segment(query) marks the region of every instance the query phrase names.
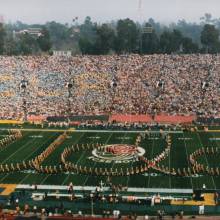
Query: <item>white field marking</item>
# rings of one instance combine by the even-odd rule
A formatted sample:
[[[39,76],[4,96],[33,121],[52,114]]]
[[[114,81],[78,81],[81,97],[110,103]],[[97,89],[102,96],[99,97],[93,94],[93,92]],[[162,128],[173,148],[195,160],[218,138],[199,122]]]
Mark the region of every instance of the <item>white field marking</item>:
[[[141,175],[146,177],[151,176],[155,177],[162,176],[164,176],[162,174],[158,173],[142,173]]]
[[[24,160],[26,160],[28,158],[38,150],[44,143],[48,141],[48,139],[46,139],[40,146],[39,148],[38,148],[33,152],[27,156]],[[19,183],[19,184],[23,182],[25,178],[26,179],[31,173],[31,172],[25,176]],[[52,137],[51,135],[51,138],[55,135],[55,133]]]
[[[79,142],[79,141],[84,135],[84,133],[82,133],[74,142],[72,145],[74,145]],[[65,177],[63,183],[62,181],[62,186],[69,177],[71,173],[70,173],[66,176],[68,177]]]
[[[127,136],[126,132],[121,140],[121,143],[119,144],[123,144],[126,139],[126,134]],[[111,168],[113,169],[115,164],[116,163],[113,163]],[[127,178],[127,184],[129,180],[129,175]],[[133,163],[133,162],[132,161],[132,163]]]
[[[153,158],[154,147],[155,143],[155,139],[151,139],[153,140],[153,144],[150,146],[152,146],[151,153],[151,158]],[[148,182],[148,187],[149,189],[150,181],[150,177],[149,175]]]
[[[24,161],[37,151],[46,141],[47,142],[48,139],[44,139],[46,140],[40,145],[40,147],[37,147],[37,149],[33,151],[29,154],[28,153],[28,157],[27,155],[24,159],[23,157],[23,161]],[[41,133],[42,133],[42,132],[41,131]]]
[[[215,141],[218,148],[220,147],[220,143],[215,140],[213,140]],[[211,135],[212,135],[214,139],[216,138],[215,134],[214,136],[212,132]],[[219,139],[220,139],[220,138],[219,137]]]
[[[0,184],[9,174],[11,173],[7,173],[5,176],[0,179]]]
[[[45,181],[47,178],[51,176],[51,174],[46,174],[45,178],[40,182],[40,185],[42,185]]]
[[[124,137],[122,140],[121,138],[121,143],[119,144],[123,144],[126,139],[125,140],[126,134],[127,136],[126,132],[123,137]],[[116,163],[113,163],[111,168],[113,169],[115,164]]]
[[[148,176],[157,177],[162,177],[165,175],[161,173],[142,173],[141,175],[148,177]],[[205,175],[198,174],[194,174],[194,175],[183,177],[186,178],[197,178],[202,177]]]
[[[28,145],[30,145],[28,144],[34,140],[29,140],[31,141],[27,141],[26,144],[25,144],[21,147],[17,149],[19,150],[16,151],[8,157],[3,161],[1,162],[2,164],[6,161],[13,156],[18,152],[23,149]],[[12,144],[15,142],[11,143]]]
[[[91,175],[87,175],[87,176],[83,184],[83,187],[85,185],[88,180],[88,179],[92,174]],[[92,167],[93,169],[95,167],[96,163],[95,161],[94,164]],[[109,135],[111,138],[112,135],[113,134]],[[106,140],[109,140],[109,136],[108,139]],[[97,133],[96,134],[97,136]],[[105,143],[106,145],[106,142]]]
[[[21,184],[25,179],[31,175],[31,173],[29,173],[17,184]]]
[[[187,158],[186,158],[188,165],[189,168],[190,166],[189,161],[188,157],[189,158],[188,156],[188,152],[185,140],[185,136],[183,132],[184,141],[184,145]],[[192,178],[190,178],[191,182],[190,180],[191,184],[191,185],[193,189],[193,183]]]
[[[122,143],[120,144],[124,144],[124,141],[128,139],[126,139],[127,137],[127,133],[125,133],[125,134],[121,140],[122,140]],[[128,186],[129,180],[130,180],[130,176],[127,176],[127,181],[126,185]],[[133,162],[133,160],[132,160],[130,168],[131,166],[132,168]],[[112,170],[115,164],[114,162],[112,168]],[[128,141],[130,139],[129,137]]]
[[[19,140],[19,139],[17,140],[16,140],[12,142],[7,145],[7,148],[10,147],[10,145],[14,144],[15,142]],[[20,140],[22,140],[22,138],[26,138],[27,136],[27,134],[26,134],[23,136],[22,137]],[[0,151],[0,153],[6,149],[6,148],[2,148]]]
[[[171,168],[171,149],[169,150],[169,173]],[[171,175],[169,174],[169,188],[171,188]],[[172,142],[171,142],[172,143]],[[171,145],[172,145],[172,144]]]
[[[25,131],[36,132],[34,131],[39,132],[43,132],[41,131],[46,132],[66,132],[64,131],[71,132],[75,132],[75,130],[63,129],[48,129],[44,128],[40,129],[34,128],[30,129],[26,128],[15,128],[18,130]],[[9,130],[5,128],[4,128],[0,128],[0,130]]]
[[[184,140],[185,141],[192,140],[192,138],[185,138],[179,137],[178,140]]]
[[[106,145],[110,139],[112,137],[113,133],[111,133],[105,142],[104,145]],[[93,174],[90,175],[89,174],[84,182],[83,185],[84,187],[85,185],[88,180],[88,178]],[[94,168],[96,164],[96,162],[95,162],[92,168]]]
[[[33,135],[28,137],[32,138],[44,138],[44,136],[42,135]]]
[[[198,133],[197,134],[201,147],[203,147],[203,145],[200,137]],[[213,185],[216,190],[216,185],[214,181],[212,174],[211,177],[213,184]],[[205,155],[206,162],[209,167],[210,167],[206,154],[205,152],[204,156]]]
[[[131,137],[126,137],[122,136],[124,137],[118,137],[115,139],[124,140],[128,140],[133,138]]]
[[[92,137],[87,137],[87,139],[100,139],[102,137],[98,136],[90,136]]]
[[[215,137],[217,136],[213,135],[213,133],[211,133],[213,137],[213,139],[211,138],[214,142],[215,140],[218,147],[220,147],[220,143],[216,141],[219,141],[220,139],[220,137]]]
[[[20,172],[28,174],[30,173],[33,174],[37,174],[36,170],[32,170],[30,169],[28,170],[21,170]]]
[[[25,131],[30,131],[37,132],[41,131],[46,132],[65,132],[63,131],[72,132],[87,132],[85,133],[93,132],[98,133],[96,132],[103,133],[141,133],[156,133],[160,134],[160,131],[154,131],[138,130],[128,130],[130,131],[124,130],[125,131],[121,130],[76,130],[62,129],[57,130],[51,129],[31,129],[17,128],[18,130]],[[165,131],[163,132],[170,133],[183,133],[183,131]],[[8,130],[8,128],[0,128],[0,130]]]
[[[24,161],[28,158],[38,150],[39,150],[40,147],[41,148],[43,144],[47,142],[49,137],[46,138],[48,139],[44,139],[46,140],[42,143],[41,144],[39,147],[37,147],[37,149],[31,153],[26,157],[23,159]],[[56,135],[54,133],[54,135],[49,138],[51,138]]]
[[[130,175],[128,175],[127,178],[127,188],[130,180]],[[134,165],[132,164],[136,161],[132,161],[131,167]],[[144,150],[144,154],[143,155],[146,153],[145,148],[143,148]],[[137,136],[136,137],[137,139]],[[135,140],[136,140],[136,139],[135,138]]]
[[[124,130],[125,131],[121,130],[76,130],[73,132],[91,132],[106,133],[150,133],[155,134],[153,133],[160,134],[160,131],[154,131],[138,130],[128,130],[130,131]],[[163,132],[170,133],[183,133],[183,131],[165,131]]]
[[[45,178],[42,180],[40,184],[41,184],[45,182],[47,178],[51,176],[51,174],[47,174]],[[76,141],[80,141],[78,140],[81,139],[81,137],[85,134],[81,134],[73,143],[74,144],[76,144]],[[68,175],[65,179],[70,175],[68,173]],[[63,183],[62,182],[62,184],[63,184]]]
[[[210,141],[220,141],[220,138],[216,138],[212,137],[214,138],[209,138]],[[213,135],[212,132],[211,134]]]

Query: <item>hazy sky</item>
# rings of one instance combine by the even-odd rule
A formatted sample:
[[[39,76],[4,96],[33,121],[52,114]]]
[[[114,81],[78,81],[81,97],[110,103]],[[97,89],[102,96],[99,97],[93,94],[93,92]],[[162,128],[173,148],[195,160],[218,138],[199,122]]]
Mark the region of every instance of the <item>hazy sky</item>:
[[[73,17],[79,16],[79,22],[82,22],[87,15],[91,16],[93,21],[103,22],[104,21],[109,21],[128,17],[135,20],[140,20],[139,9],[139,0],[0,0],[0,15],[3,15],[6,22],[11,21],[13,22],[17,20],[28,23],[42,23],[53,20],[58,21],[63,23],[67,22],[71,22]],[[142,20],[145,20],[151,17],[158,21],[167,23],[181,19],[185,19],[188,21],[199,21],[199,18],[207,12],[218,18],[220,17],[220,0],[142,0]]]

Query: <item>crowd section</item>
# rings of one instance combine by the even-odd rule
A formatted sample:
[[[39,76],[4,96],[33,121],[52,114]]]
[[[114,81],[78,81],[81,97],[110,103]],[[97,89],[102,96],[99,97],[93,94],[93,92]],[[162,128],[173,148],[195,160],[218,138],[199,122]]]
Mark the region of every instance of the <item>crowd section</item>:
[[[138,55],[84,56],[66,57],[44,56],[13,56],[9,57],[3,56],[0,57],[0,98],[1,102],[0,115],[0,119],[23,119],[26,111],[27,115],[56,116],[103,114],[149,114],[154,115],[158,114],[179,115],[219,116],[220,108],[220,55],[208,55],[194,54],[192,55],[148,55],[142,56]]]

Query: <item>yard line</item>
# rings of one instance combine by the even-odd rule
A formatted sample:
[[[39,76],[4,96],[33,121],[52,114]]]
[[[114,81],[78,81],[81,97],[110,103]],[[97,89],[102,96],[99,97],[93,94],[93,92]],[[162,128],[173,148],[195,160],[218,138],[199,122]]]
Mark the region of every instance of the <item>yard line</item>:
[[[48,140],[46,137],[45,140],[42,144],[41,142],[41,144],[36,150],[31,153],[25,158],[24,157],[24,161],[28,158],[38,150],[40,150],[38,149],[42,147],[43,144],[44,146],[44,142],[45,144]],[[27,174],[19,183],[19,184],[23,182],[25,178],[26,179],[31,173]],[[51,138],[55,136],[55,134],[52,134],[54,135],[49,138]],[[40,134],[43,133],[42,131]]]
[[[1,162],[2,164],[6,161],[13,156],[18,152],[23,149],[28,145],[30,144],[28,143],[34,142],[32,141],[36,139],[35,137],[34,139],[30,139],[32,140],[26,142],[26,144],[22,145],[24,146],[17,149],[19,150],[16,151],[8,157],[3,161]]]
[[[74,132],[92,132],[107,133],[153,133],[157,134],[162,133],[158,130],[157,132],[157,130],[151,131],[153,130],[147,131],[149,130],[113,130],[107,129],[109,130],[74,130]],[[183,131],[176,131],[164,130],[164,132],[169,133],[183,133]]]
[[[152,146],[151,153],[151,159],[153,159],[154,146],[155,144],[155,139],[153,139],[153,144],[150,146]],[[149,189],[150,181],[150,176],[152,175],[148,175],[148,186],[147,186]]]
[[[220,143],[218,141],[214,140],[215,145],[216,143],[217,148],[219,148],[220,144],[219,146]],[[214,136],[212,132],[211,134],[213,138],[216,138],[215,134]],[[209,141],[210,141],[210,140],[209,139]]]
[[[39,183],[39,185],[43,185],[43,184],[47,178],[51,176],[51,174],[47,174],[45,178]]]
[[[84,134],[83,132],[78,138],[75,138],[77,139],[73,142],[72,146],[74,143],[74,146],[77,142],[75,141],[79,141]],[[46,181],[47,178],[51,176],[51,174],[47,174],[45,178],[39,183],[42,184]],[[54,153],[53,151],[52,153]],[[69,174],[68,173],[68,175],[69,175]],[[63,183],[62,184],[63,186]]]
[[[83,137],[85,133],[82,133],[73,143],[72,145],[74,145],[78,142],[79,142],[82,137]],[[70,171],[69,175],[68,173],[66,178],[64,178],[64,180],[61,185],[63,185],[65,182],[69,177],[71,173]],[[78,164],[78,161],[77,162]]]
[[[120,144],[123,144],[127,135],[127,133],[125,132],[122,139],[121,140]],[[127,183],[127,187],[128,185],[128,181],[129,183],[130,176],[129,175],[125,178],[127,178],[127,182],[126,180]],[[113,163],[112,167],[111,167],[112,169],[112,171],[115,165],[115,163]],[[132,168],[133,160],[132,162],[131,166]]]
[[[202,148],[203,146],[199,133],[196,132],[201,146]],[[214,181],[212,174],[211,177],[213,184],[213,185],[216,190],[216,185]],[[206,154],[206,151],[205,153],[205,157],[207,165],[210,167]]]
[[[45,141],[41,143],[39,147],[37,147],[37,149],[29,154],[28,156],[23,159],[24,161],[28,158],[32,156],[30,155],[32,155],[38,150],[47,142],[49,137],[44,139],[46,140]],[[50,137],[51,140],[55,135],[54,133],[53,136]],[[42,133],[43,133],[43,132],[42,131]],[[40,132],[40,134],[41,134],[41,133]]]
[[[216,140],[213,141],[216,143],[217,147],[220,147],[220,142],[216,141]],[[213,135],[213,133],[210,134],[214,137],[212,138],[216,138],[216,135]]]
[[[15,142],[23,139],[24,137],[25,139],[28,134],[26,134],[19,139],[17,139],[5,147],[3,147],[0,151],[0,153],[10,146],[11,145],[15,143]]]
[[[81,161],[83,156],[85,155],[86,151],[86,149],[81,155],[79,159],[77,160],[76,165]],[[93,141],[88,144],[90,144],[94,142],[94,139]],[[95,136],[96,138],[97,136],[97,132]],[[84,132],[83,135],[85,134]]]
[[[111,133],[105,142],[104,145],[106,145],[110,139],[112,137],[113,133]],[[92,174],[90,176],[89,174],[83,184],[84,187],[85,185],[88,180],[88,179]],[[92,168],[94,168],[97,162],[95,162]]]
[[[120,140],[120,144],[123,144],[125,140],[126,135],[127,136],[126,132],[123,136],[124,137]],[[112,171],[113,170],[115,163],[113,162],[111,169],[112,167]]]
[[[169,151],[169,171],[170,173],[171,165],[171,148]],[[171,174],[169,174],[169,185],[170,187],[168,188],[171,188]],[[171,141],[171,143],[172,143],[172,142]],[[171,147],[172,147],[172,146],[171,145]]]
[[[5,176],[0,179],[0,184],[9,174],[11,173],[7,173]]]
[[[49,132],[62,132],[66,131],[71,132],[84,132],[82,133],[88,132],[92,132],[109,133],[141,133],[139,132],[148,133],[160,133],[159,129],[157,132],[156,130],[154,131],[137,130],[109,130],[111,129],[105,130],[77,130],[61,129],[30,129],[24,129],[18,128],[18,130],[27,131],[40,132],[38,131]],[[176,131],[164,130],[164,132],[171,133],[183,133],[183,131],[179,130]],[[0,128],[0,130],[8,130],[5,128]]]
[[[127,183],[126,186],[127,184],[127,188],[129,183],[130,177],[130,175],[128,175],[127,178]],[[133,166],[133,162],[134,162],[132,159],[131,168]],[[137,139],[137,136],[136,137]],[[135,140],[136,140],[136,139],[135,138]]]
[[[20,184],[31,174],[33,173],[30,173],[26,175],[18,184]]]
[[[189,159],[188,152],[185,139],[185,135],[183,132],[183,137],[185,150],[187,158],[188,167],[192,167],[191,166],[189,162]],[[193,185],[192,176],[190,176],[191,184],[193,190]]]

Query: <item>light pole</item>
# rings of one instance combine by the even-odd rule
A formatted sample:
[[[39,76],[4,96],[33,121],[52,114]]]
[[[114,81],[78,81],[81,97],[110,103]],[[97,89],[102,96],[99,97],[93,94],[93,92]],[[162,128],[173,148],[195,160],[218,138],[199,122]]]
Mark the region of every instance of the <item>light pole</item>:
[[[67,83],[68,95],[68,116],[70,121],[71,111],[71,103],[72,91],[74,83],[73,79],[71,82],[71,80]]]
[[[71,102],[72,92],[74,85],[74,79],[72,77],[72,72],[70,68],[69,71],[69,79],[66,85],[68,93],[67,101],[68,111],[68,117],[70,121],[71,111]]]
[[[20,87],[21,94],[22,100],[22,105],[24,116],[24,121],[27,121],[27,108],[26,93],[26,89],[28,84],[27,80],[21,80]]]

